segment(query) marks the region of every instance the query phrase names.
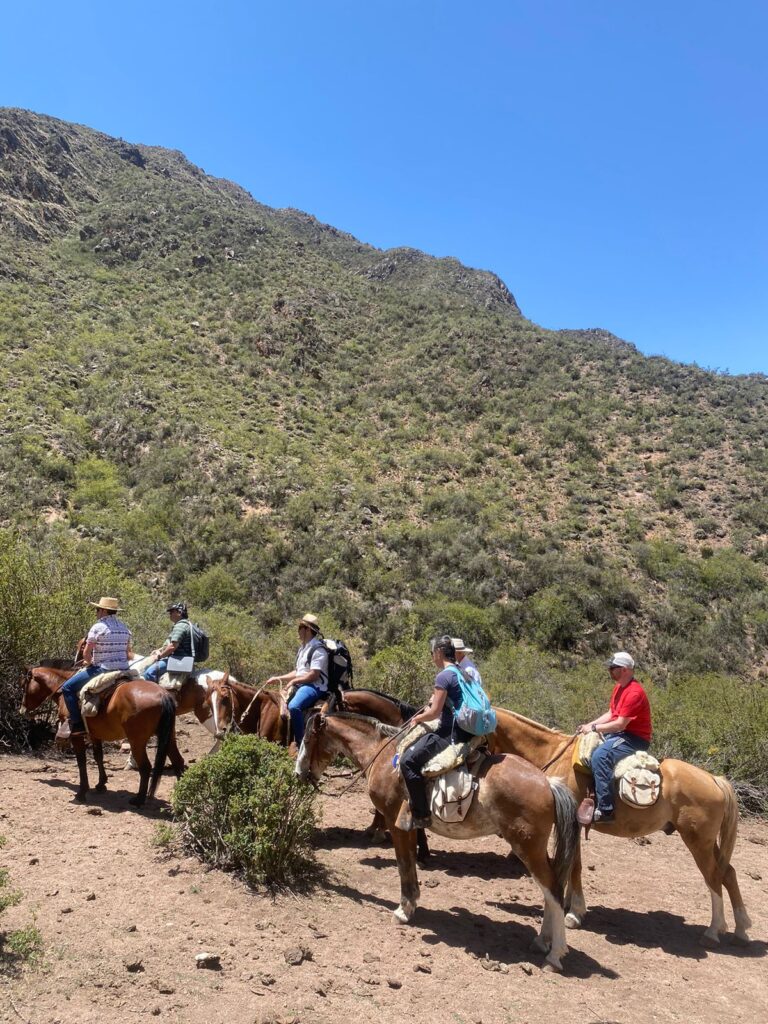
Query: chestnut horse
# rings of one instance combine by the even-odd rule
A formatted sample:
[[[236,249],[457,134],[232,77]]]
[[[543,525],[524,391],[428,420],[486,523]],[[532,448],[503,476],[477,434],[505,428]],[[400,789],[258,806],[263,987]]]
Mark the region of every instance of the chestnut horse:
[[[213,732],[216,739],[221,739],[231,730],[259,736],[284,746],[288,746],[289,738],[288,721],[281,716],[281,705],[279,693],[241,683],[228,674],[212,673],[210,680],[209,702],[212,714]]]
[[[623,838],[635,838],[660,830],[670,833],[676,829],[693,857],[705,880],[711,896],[712,919],[701,940],[703,946],[714,947],[719,944],[719,936],[727,931],[721,890],[724,885],[730,897],[735,921],[734,941],[743,945],[750,941],[746,930],[752,925],[743,903],[731,858],[738,829],[738,808],[734,789],[725,778],[713,776],[702,769],[679,760],[664,758],[660,768],[662,780],[660,797],[652,806],[640,809],[616,800],[614,823],[592,826],[602,833]],[[549,777],[562,779],[578,801],[586,795],[589,776],[572,768],[573,738],[515,713],[497,708],[497,729],[490,739],[492,750],[520,755],[534,765],[543,766]],[[586,910],[581,877],[581,853],[578,849],[568,888],[569,908],[565,923],[570,927],[580,927]]]
[[[564,917],[564,891],[579,842],[575,798],[560,780],[548,778],[528,762],[513,755],[495,755],[481,776],[475,797],[464,821],[448,824],[433,817],[431,830],[452,839],[468,839],[497,834],[504,837],[538,883],[544,896],[543,922],[533,948],[546,953],[546,963],[551,970],[561,970],[561,959],[567,952]],[[407,795],[400,773],[391,766],[391,756],[385,749],[399,730],[363,716],[343,712],[327,715],[320,713],[310,717],[295,769],[300,778],[316,780],[338,752],[350,757],[359,767],[365,766],[369,796],[383,816],[393,840],[401,883],[400,903],[393,915],[399,923],[408,923],[414,915],[420,894],[416,870],[416,833],[401,831],[395,822]],[[555,829],[555,856],[548,855],[548,842],[553,825]]]
[[[130,802],[135,806],[141,806],[148,796],[153,797],[168,756],[178,777],[186,767],[175,740],[176,707],[172,698],[154,683],[139,679],[119,683],[107,697],[106,702],[97,715],[89,718],[87,723],[99,776],[96,792],[102,792],[106,789],[107,777],[103,760],[103,742],[127,738],[140,773],[139,792]],[[20,712],[30,717],[49,698],[58,701],[60,720],[66,718],[67,714],[60,688],[74,672],[74,668],[58,668],[39,666],[29,670],[25,678]],[[71,738],[79,770],[79,786],[74,799],[84,803],[89,789],[85,751],[85,735],[75,735]],[[155,734],[158,739],[154,767],[150,763],[146,750],[148,739]]]

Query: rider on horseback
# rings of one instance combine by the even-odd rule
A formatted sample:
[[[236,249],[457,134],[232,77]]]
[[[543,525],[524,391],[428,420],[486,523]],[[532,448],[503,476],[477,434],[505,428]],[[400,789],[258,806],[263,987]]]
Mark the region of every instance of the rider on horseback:
[[[266,680],[265,686],[289,684],[288,697],[288,710],[290,714],[293,736],[297,746],[301,745],[305,729],[304,712],[313,706],[319,699],[328,696],[328,653],[322,641],[318,618],[312,614],[306,614],[298,623],[298,632],[300,643],[294,670],[284,675],[273,676]]]
[[[457,675],[460,670],[456,663],[457,654],[451,636],[445,635],[430,641],[433,663],[438,670],[432,695],[426,708],[410,719],[411,725],[440,718],[439,725],[435,732],[429,732],[411,745],[401,758],[400,763],[402,775],[409,795],[410,819],[403,822],[408,829],[429,827],[431,819],[427,798],[427,785],[420,771],[424,765],[452,743],[461,743],[471,739],[471,735],[456,725],[455,716],[464,699]]]
[[[157,683],[167,670],[168,660],[172,656],[179,659],[193,656],[192,648],[191,625],[188,618],[188,612],[186,604],[182,602],[176,602],[166,609],[173,625],[170,633],[164,645],[152,652],[151,656],[156,659],[154,663],[148,667],[144,673],[144,678]]]
[[[609,671],[615,685],[611,696],[609,710],[594,720],[579,726],[578,733],[598,732],[608,737],[591,755],[591,765],[595,783],[597,806],[592,819],[595,824],[608,824],[614,821],[614,768],[619,760],[649,747],[652,732],[649,700],[642,686],[634,677],[634,659],[625,651],[614,653],[608,664]]]
[[[107,671],[123,671],[128,669],[130,660],[133,656],[132,647],[132,634],[126,625],[115,616],[120,610],[117,598],[101,597],[99,602],[87,602],[97,609],[97,620],[88,633],[83,653],[84,668],[69,678],[64,684],[61,691],[69,714],[71,734],[81,734],[86,732],[80,709],[79,693],[89,680]]]

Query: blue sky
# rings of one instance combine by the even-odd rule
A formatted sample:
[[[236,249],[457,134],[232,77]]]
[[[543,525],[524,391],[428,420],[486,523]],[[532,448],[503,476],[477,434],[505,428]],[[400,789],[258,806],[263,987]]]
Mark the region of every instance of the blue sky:
[[[508,0],[496,3],[309,0],[190,2],[134,0],[130,5],[40,0],[31,8],[5,10],[0,37],[0,104],[33,109],[135,141],[179,149],[209,173],[233,179],[269,206],[296,206],[379,247],[409,245],[494,271],[506,281],[526,315],[546,327],[605,327],[649,353],[736,373],[768,371],[768,6],[763,0],[664,0]]]

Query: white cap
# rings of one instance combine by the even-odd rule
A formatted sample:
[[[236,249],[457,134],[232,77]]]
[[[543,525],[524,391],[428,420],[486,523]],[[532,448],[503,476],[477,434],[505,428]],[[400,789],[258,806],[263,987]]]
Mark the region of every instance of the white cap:
[[[460,651],[466,654],[470,654],[473,653],[473,649],[465,645],[463,639],[459,638],[452,638],[452,642],[455,650],[458,652]]]
[[[608,663],[608,667],[619,667],[631,669],[635,667],[635,662],[631,655],[622,651],[614,653]]]

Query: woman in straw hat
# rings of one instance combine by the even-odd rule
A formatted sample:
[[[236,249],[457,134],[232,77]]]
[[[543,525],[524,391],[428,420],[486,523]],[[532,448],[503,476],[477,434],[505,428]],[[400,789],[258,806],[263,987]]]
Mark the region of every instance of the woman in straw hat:
[[[90,679],[103,672],[127,670],[132,656],[132,634],[126,625],[115,614],[120,610],[118,599],[111,597],[101,597],[99,602],[87,602],[97,609],[97,620],[91,628],[87,636],[83,654],[84,668],[71,677],[61,689],[69,715],[71,733],[85,733],[79,703],[79,692]]]
[[[299,747],[303,739],[305,728],[304,712],[315,704],[319,699],[328,696],[328,653],[322,641],[318,618],[312,614],[306,614],[298,623],[299,647],[294,670],[284,675],[270,677],[265,685],[289,685],[288,706],[294,740]]]

